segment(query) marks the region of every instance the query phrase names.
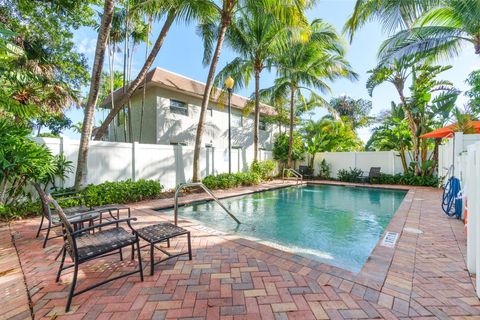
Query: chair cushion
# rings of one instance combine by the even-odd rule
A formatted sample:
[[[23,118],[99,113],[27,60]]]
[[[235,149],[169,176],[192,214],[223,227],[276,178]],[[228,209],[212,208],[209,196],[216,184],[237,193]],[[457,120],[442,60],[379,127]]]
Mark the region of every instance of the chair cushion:
[[[136,231],[139,237],[150,243],[156,243],[170,238],[188,233],[187,230],[170,223],[160,223],[162,224],[157,224],[144,227],[137,230]]]
[[[93,234],[86,234],[82,235],[76,239],[78,256],[80,260],[84,260],[101,255],[105,254],[132,244],[136,242],[136,236],[126,231],[125,229],[119,227],[117,228],[108,229],[96,232]]]

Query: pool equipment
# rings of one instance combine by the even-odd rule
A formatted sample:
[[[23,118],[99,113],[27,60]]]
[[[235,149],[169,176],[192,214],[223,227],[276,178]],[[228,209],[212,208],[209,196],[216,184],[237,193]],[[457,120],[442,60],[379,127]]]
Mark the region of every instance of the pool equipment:
[[[461,188],[461,183],[459,179],[452,175],[448,180],[444,187],[442,198],[442,209],[447,215],[451,217],[455,217],[459,220],[461,218],[462,204],[462,200],[460,196],[459,196]]]

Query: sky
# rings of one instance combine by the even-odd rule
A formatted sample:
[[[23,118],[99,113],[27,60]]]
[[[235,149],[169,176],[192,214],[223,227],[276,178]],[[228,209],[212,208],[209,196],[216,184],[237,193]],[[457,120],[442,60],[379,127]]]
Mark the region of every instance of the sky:
[[[398,101],[398,97],[392,85],[384,84],[375,89],[372,98],[368,94],[365,84],[368,77],[367,71],[375,67],[377,63],[377,53],[381,43],[389,36],[382,32],[381,26],[375,22],[371,22],[358,31],[347,51],[347,59],[359,76],[359,80],[354,82],[347,80],[338,80],[329,84],[333,92],[322,95],[328,100],[332,97],[347,95],[356,99],[362,98],[371,100],[373,106],[371,115],[375,115],[390,108],[391,101]],[[161,67],[205,83],[209,67],[202,64],[203,48],[201,38],[196,34],[195,25],[174,24],[168,34],[163,46],[154,63],[153,67]],[[306,13],[310,21],[316,18],[320,18],[332,24],[341,32],[344,24],[353,11],[355,0],[321,0],[318,5]],[[473,47],[466,46],[460,56],[443,62],[441,64],[451,64],[453,68],[443,73],[443,79],[451,80],[457,89],[464,91],[469,87],[464,82],[470,72],[480,68],[480,59],[475,56]],[[84,28],[74,32],[75,39],[79,52],[84,53],[91,65],[93,59],[97,34],[91,29]],[[141,45],[135,49],[132,69],[134,76],[143,64],[145,47]],[[228,46],[224,46],[218,66],[217,71],[222,68],[235,57],[235,53]],[[79,109],[72,109],[67,112],[67,116],[75,123],[83,120],[83,111]],[[261,88],[272,86],[275,75],[263,71],[261,81]],[[359,136],[363,141],[367,141],[371,134],[369,128],[363,128],[358,131]],[[238,94],[249,96],[253,91],[253,80],[246,89],[239,90]],[[315,109],[312,119],[318,119],[326,113],[323,109]],[[152,39],[156,38],[160,29],[160,22],[154,25]],[[101,111],[96,113],[96,124],[105,117],[106,113]],[[65,135],[72,138],[78,138],[78,134],[68,130]],[[122,70],[120,53],[116,62],[117,70]],[[461,97],[457,103],[461,107],[465,102],[465,98]]]

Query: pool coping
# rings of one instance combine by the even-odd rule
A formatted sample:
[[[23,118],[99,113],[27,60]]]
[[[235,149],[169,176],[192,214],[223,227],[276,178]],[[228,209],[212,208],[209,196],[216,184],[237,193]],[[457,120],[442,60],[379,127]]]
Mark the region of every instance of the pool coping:
[[[395,212],[361,270],[357,273],[286,251],[237,235],[217,233],[213,235],[235,243],[251,249],[257,250],[268,256],[268,261],[288,270],[298,272],[302,270],[303,275],[315,280],[319,285],[328,285],[348,291],[357,296],[363,296],[367,288],[380,292],[385,283],[397,246],[387,247],[380,245],[387,232],[396,232],[400,238],[412,203],[415,195],[415,190],[420,187],[397,185],[387,185],[360,183],[353,183],[324,180],[307,180],[300,183],[293,183],[288,181],[282,182],[275,181],[255,187],[248,187],[224,190],[216,190],[216,198],[223,199],[252,194],[265,191],[300,185],[333,185],[407,191],[406,195]],[[145,210],[153,210],[156,214],[168,219],[173,218],[160,211],[173,208],[173,199],[163,199],[162,204],[157,201],[150,201],[136,204],[135,208]],[[178,199],[181,206],[211,200],[207,195],[199,194],[191,194]],[[185,219],[178,220],[190,227],[198,226],[199,222]]]

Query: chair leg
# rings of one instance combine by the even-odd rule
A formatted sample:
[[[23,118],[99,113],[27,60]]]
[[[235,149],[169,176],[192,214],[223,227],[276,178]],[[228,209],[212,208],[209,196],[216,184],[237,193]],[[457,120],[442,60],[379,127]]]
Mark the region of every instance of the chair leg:
[[[49,235],[51,228],[51,222],[49,221],[48,223],[47,232],[45,236],[45,238],[43,244],[43,248],[45,248],[48,240],[49,239]]]
[[[131,249],[131,260],[134,260],[135,251],[135,247],[134,244],[132,244]]]
[[[38,238],[40,233],[42,229],[44,218],[44,217],[42,214],[41,220],[36,236],[36,238]]]
[[[66,250],[65,245],[62,249],[61,254],[62,252],[62,257],[61,261],[60,266],[57,273],[56,282],[58,282],[60,278],[61,274],[63,268],[66,255]]]
[[[150,244],[150,275],[153,275],[154,273],[154,245],[152,244]]]
[[[167,239],[167,247],[170,248],[170,239]]]
[[[137,241],[137,249],[139,265],[140,276],[142,283],[144,280],[143,269],[141,255],[140,247],[140,243],[141,242]]]
[[[191,236],[189,231],[187,234],[188,246],[189,260],[192,260],[192,256],[191,241]]]
[[[69,312],[72,300],[74,293],[74,291],[76,284],[78,272],[78,266],[77,262],[73,262],[75,263],[74,270],[74,272],[72,281],[70,289],[66,307],[66,312]]]
[[[123,261],[123,257],[122,248],[120,248],[119,251],[120,260]]]

